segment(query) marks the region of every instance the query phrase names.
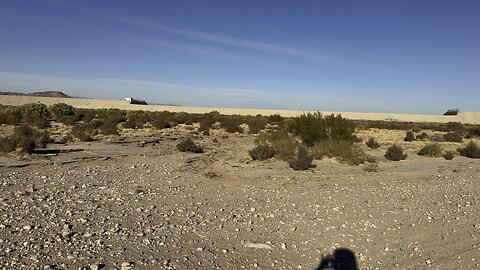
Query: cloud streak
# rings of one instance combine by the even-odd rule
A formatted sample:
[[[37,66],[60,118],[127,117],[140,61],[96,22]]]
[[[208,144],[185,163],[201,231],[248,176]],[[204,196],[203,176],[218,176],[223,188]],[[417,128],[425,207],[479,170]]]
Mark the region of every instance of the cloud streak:
[[[162,32],[193,39],[207,41],[213,43],[227,45],[244,48],[292,56],[302,57],[320,60],[324,60],[328,58],[328,55],[316,52],[271,44],[258,42],[232,36],[207,32],[184,29],[172,27],[150,22],[149,21],[126,18],[114,17],[110,16],[110,19],[132,25],[151,28]]]

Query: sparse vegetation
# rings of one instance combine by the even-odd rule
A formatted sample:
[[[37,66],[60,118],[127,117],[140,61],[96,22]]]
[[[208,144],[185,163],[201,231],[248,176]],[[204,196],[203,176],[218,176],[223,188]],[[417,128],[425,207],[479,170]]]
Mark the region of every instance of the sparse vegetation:
[[[381,146],[380,145],[375,139],[376,138],[370,137],[366,142],[367,147],[369,147],[371,149],[377,149]]]
[[[332,158],[336,158],[339,162],[346,163],[352,165],[358,165],[363,163],[366,161],[371,159],[360,147],[356,145],[352,142],[344,140],[327,140],[316,143],[313,149],[313,154],[316,159],[320,159],[325,156]]]
[[[203,153],[203,148],[195,144],[193,140],[190,138],[186,138],[179,142],[176,147],[179,151],[183,152],[202,153]]]
[[[447,142],[463,142],[463,137],[460,133],[454,132],[450,132],[443,135],[443,140]]]
[[[45,148],[47,144],[50,140],[48,132],[44,131],[39,131],[35,129],[25,125],[21,125],[14,128],[12,135],[0,138],[0,151],[4,152],[8,152],[17,151],[24,153],[31,153],[37,148]]]
[[[256,117],[252,118],[247,121],[247,124],[249,128],[249,133],[252,134],[257,134],[266,127],[266,121],[263,117],[259,116],[261,117]]]
[[[457,151],[459,151],[461,155],[470,158],[480,158],[480,146],[476,143],[472,141],[471,141],[463,148],[461,148]]]
[[[288,123],[288,131],[299,137],[305,145],[312,147],[317,142],[328,140],[340,140],[353,141],[353,133],[355,129],[355,125],[350,121],[344,118],[340,115],[335,116],[334,114],[326,116],[323,116],[320,112],[310,113],[302,114],[301,116],[290,119]]]
[[[455,157],[455,153],[452,151],[448,151],[442,156],[447,160],[451,160]]]
[[[396,161],[405,160],[407,157],[407,153],[404,153],[403,148],[400,146],[396,144],[394,144],[388,148],[384,156],[385,156],[385,158],[389,160]]]
[[[227,132],[232,133],[243,133],[243,129],[239,126],[245,122],[242,116],[238,115],[232,115],[230,116],[222,116],[220,119],[220,124],[223,129]]]
[[[72,136],[80,141],[93,141],[94,131],[92,127],[92,125],[85,123],[81,123],[76,125],[71,128],[71,134]]]
[[[442,155],[442,151],[441,147],[438,143],[434,143],[432,144],[428,144],[421,149],[418,153],[418,155],[432,157],[441,157]]]
[[[409,130],[408,132],[407,130],[406,137],[405,136],[404,141],[408,142],[415,141],[416,139],[415,135],[413,131]]]
[[[429,137],[427,133],[425,132],[423,132],[415,137],[417,138],[415,139],[419,140],[424,141],[428,140]]]
[[[303,145],[299,145],[297,149],[297,153],[295,158],[294,158],[289,161],[289,165],[292,169],[297,170],[306,170],[312,167],[313,156],[309,153],[307,148]]]
[[[75,113],[74,107],[70,105],[63,103],[57,103],[48,107],[48,110],[56,119],[61,117],[74,115]]]
[[[288,161],[294,158],[296,154],[296,150],[299,144],[299,142],[290,136],[286,130],[281,130],[267,133],[262,133],[255,139],[256,143],[270,143],[273,147],[275,153],[275,157],[285,161]]]
[[[261,161],[270,159],[274,156],[275,152],[274,148],[271,145],[262,143],[255,146],[253,149],[249,150],[249,154],[252,159],[255,160],[259,160]]]
[[[363,167],[363,171],[364,170],[368,172],[377,172],[379,171],[379,167],[378,163],[368,163]]]

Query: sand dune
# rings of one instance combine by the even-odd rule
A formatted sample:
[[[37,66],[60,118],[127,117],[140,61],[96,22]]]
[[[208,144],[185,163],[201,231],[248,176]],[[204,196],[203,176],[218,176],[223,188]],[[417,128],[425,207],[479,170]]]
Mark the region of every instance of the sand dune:
[[[98,109],[99,108],[117,108],[125,110],[162,111],[197,113],[207,113],[215,110],[223,114],[255,115],[259,114],[266,115],[278,114],[287,117],[300,115],[304,111],[292,110],[279,110],[257,109],[235,108],[192,107],[177,106],[143,105],[132,105],[123,100],[109,100],[93,99],[71,98],[57,98],[45,97],[23,96],[14,96],[4,95],[0,97],[0,104],[9,105],[20,105],[30,103],[42,103],[46,105],[50,105],[62,102],[80,108]],[[435,122],[444,123],[450,121],[474,124],[480,124],[480,112],[461,112],[456,116],[428,115],[406,114],[374,113],[348,112],[332,112],[322,111],[322,113],[328,114],[333,113],[337,114],[339,113],[346,118],[356,120],[378,120],[397,121],[420,122]]]

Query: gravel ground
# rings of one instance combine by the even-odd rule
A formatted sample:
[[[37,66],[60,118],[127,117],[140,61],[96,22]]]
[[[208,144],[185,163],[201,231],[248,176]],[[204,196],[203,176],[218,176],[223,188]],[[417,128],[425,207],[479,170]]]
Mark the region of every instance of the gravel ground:
[[[86,158],[82,158],[82,151],[23,161],[3,159],[0,169],[0,269],[288,269],[316,269],[323,257],[340,248],[347,248],[354,252],[359,269],[480,269],[480,161],[458,157],[451,161],[410,155],[406,161],[396,162],[381,161],[379,172],[365,172],[362,168],[338,164],[330,160],[316,161],[317,167],[309,171],[295,172],[282,161],[253,162],[248,159],[247,149],[253,145],[253,139],[246,136],[233,136],[213,141],[209,136],[200,140],[206,151],[203,155],[176,152],[174,139],[161,139],[147,145],[114,145],[100,142],[74,146],[90,150]],[[65,165],[58,160],[71,160]],[[8,161],[16,166],[7,168]]]

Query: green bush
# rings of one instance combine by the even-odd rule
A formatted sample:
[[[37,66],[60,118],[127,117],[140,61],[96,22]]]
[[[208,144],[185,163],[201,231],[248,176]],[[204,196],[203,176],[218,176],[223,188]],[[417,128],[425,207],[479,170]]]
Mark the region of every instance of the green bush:
[[[15,126],[20,124],[22,120],[22,117],[20,111],[16,110],[12,107],[3,107],[3,105],[0,111],[0,124],[2,124],[15,125]]]
[[[171,126],[171,124],[169,120],[165,119],[158,118],[154,120],[149,123],[155,128],[159,130],[164,129],[170,128]]]
[[[137,122],[133,120],[128,120],[123,123],[123,127],[129,129],[140,129],[144,127],[144,124],[140,122]]]
[[[223,129],[227,132],[232,133],[243,133],[243,129],[239,126],[245,122],[243,118],[239,115],[232,115],[230,116],[222,116],[220,119],[220,124]]]
[[[407,131],[406,136],[404,139],[404,141],[408,142],[415,141],[416,139],[415,135],[413,131]]]
[[[303,145],[299,145],[297,149],[297,156],[289,161],[289,165],[292,169],[297,170],[306,170],[312,167],[313,156],[309,153],[307,148]]]
[[[271,146],[267,144],[257,144],[253,149],[249,150],[249,154],[252,159],[254,160],[258,160],[262,161],[265,160],[270,159],[274,156],[275,152],[274,148]]]
[[[55,119],[66,116],[70,116],[75,114],[74,107],[65,103],[57,103],[48,107],[49,112],[55,117]]]
[[[277,123],[282,122],[284,121],[284,117],[280,116],[282,115],[276,114],[275,114],[268,116],[267,120],[268,122],[269,123]]]
[[[463,142],[463,137],[460,133],[454,132],[450,132],[443,135],[443,140],[447,142]]]
[[[319,111],[314,113],[307,113],[297,117],[290,119],[287,125],[288,126],[288,130],[301,139],[305,145],[312,146],[317,142],[325,140],[342,140],[353,141],[353,133],[355,129],[355,125],[350,121],[344,118],[340,115],[335,116],[334,114],[326,116],[323,116]]]
[[[432,143],[434,144],[429,144],[423,147],[418,153],[418,155],[424,156],[435,157],[441,157],[442,155],[442,151],[441,146],[437,143]]]
[[[461,148],[457,151],[459,151],[461,155],[470,158],[480,158],[480,146],[476,143],[472,141],[471,141],[463,148]]]
[[[381,146],[380,145],[375,139],[376,138],[371,137],[367,140],[366,144],[369,148],[373,149],[377,149]]]
[[[396,161],[405,160],[407,157],[407,153],[405,153],[404,154],[403,149],[401,146],[394,144],[388,148],[384,156],[385,156],[385,158],[389,160]]]
[[[11,152],[17,150],[20,152],[32,153],[36,148],[42,148],[46,147],[47,143],[51,141],[51,140],[47,131],[39,131],[23,124],[14,128],[12,135],[0,138],[0,151],[5,152]]]

